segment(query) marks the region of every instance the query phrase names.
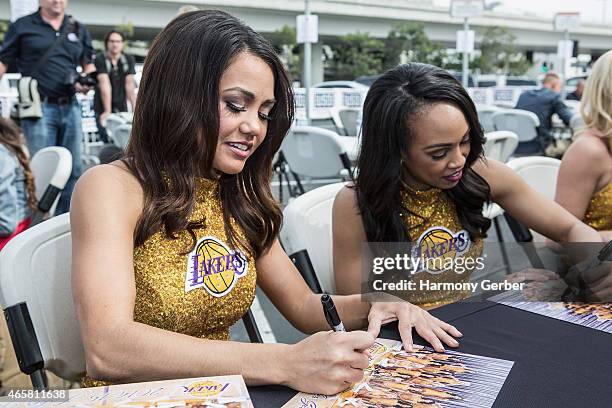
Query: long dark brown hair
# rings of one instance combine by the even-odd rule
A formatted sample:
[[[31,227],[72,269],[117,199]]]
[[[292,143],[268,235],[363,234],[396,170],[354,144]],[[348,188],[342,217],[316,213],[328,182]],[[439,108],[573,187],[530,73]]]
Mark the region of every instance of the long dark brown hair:
[[[239,53],[247,52],[262,59],[271,69],[274,75],[274,94],[276,102],[265,138],[262,143],[247,161],[242,172],[238,174],[222,174],[220,178],[220,196],[226,233],[231,245],[241,244],[256,258],[271,246],[279,231],[282,220],[282,212],[272,195],[269,184],[272,170],[272,160],[293,120],[293,94],[289,80],[278,57],[269,43],[253,30],[231,15],[221,11],[208,10],[185,13],[177,17],[155,38],[146,59],[134,115],[133,129],[124,161],[141,185],[144,193],[144,207],[135,231],[134,240],[136,246],[142,245],[147,238],[163,227],[167,236],[173,239],[179,231],[188,230],[192,237],[192,249],[196,242],[194,229],[205,227],[205,220],[188,221],[195,202],[196,177],[214,174],[212,166],[217,144],[219,129],[219,84],[223,73]],[[244,233],[248,242],[242,242],[232,225],[232,219]]]
[[[37,199],[35,193],[35,185],[33,175],[29,165],[29,160],[24,148],[25,142],[20,129],[14,122],[7,118],[0,117],[0,143],[4,145],[7,149],[15,155],[23,169],[26,183],[27,201],[28,206],[32,211],[36,211],[37,207]]]
[[[464,175],[456,186],[446,191],[455,204],[460,223],[473,239],[485,236],[491,221],[481,215],[483,204],[489,200],[490,190],[488,183],[471,168],[472,164],[483,156],[484,135],[473,102],[461,84],[448,72],[432,65],[417,63],[410,63],[398,66],[386,72],[374,82],[369,90],[364,104],[362,130],[362,143],[358,163],[359,173],[356,179],[357,200],[368,242],[404,242],[416,237],[410,237],[400,215],[403,208],[400,194],[402,179],[402,166],[410,166],[409,162],[402,164],[402,160],[410,145],[413,135],[412,126],[426,107],[439,102],[451,103],[462,111],[469,126],[470,152],[466,160]]]

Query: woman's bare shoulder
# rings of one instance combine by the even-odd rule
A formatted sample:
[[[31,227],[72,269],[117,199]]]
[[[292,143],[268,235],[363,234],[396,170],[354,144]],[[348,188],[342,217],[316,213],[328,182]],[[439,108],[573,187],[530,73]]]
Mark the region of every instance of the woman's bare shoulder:
[[[346,184],[343,188],[339,190],[335,198],[334,203],[334,207],[343,210],[348,210],[352,208],[357,208],[357,200],[355,187],[351,184]]]
[[[77,214],[88,214],[101,216],[110,215],[120,218],[126,217],[135,221],[142,211],[143,201],[143,190],[138,181],[122,161],[116,161],[112,163],[95,166],[86,171],[79,179],[75,187],[72,200],[71,211]]]
[[[611,159],[609,150],[605,140],[592,131],[588,129],[587,131],[580,133],[575,140],[570,146],[564,156],[564,157],[575,157],[584,163],[588,163],[591,161],[597,161],[602,160],[607,161]]]

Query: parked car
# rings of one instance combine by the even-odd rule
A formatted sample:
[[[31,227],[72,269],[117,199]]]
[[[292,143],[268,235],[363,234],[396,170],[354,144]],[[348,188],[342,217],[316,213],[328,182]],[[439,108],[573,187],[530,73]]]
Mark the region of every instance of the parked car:
[[[369,87],[355,81],[349,81],[339,80],[337,81],[327,81],[319,83],[314,85],[313,88],[343,88],[348,89],[367,90]]]
[[[365,76],[361,76],[355,79],[355,82],[357,82],[368,87],[372,85],[374,81],[380,77],[380,75],[369,75]]]
[[[459,71],[451,70],[447,70],[450,74],[454,76],[460,83],[462,83],[463,73]],[[469,74],[468,75],[468,88],[475,87],[477,83],[475,80],[473,75]]]
[[[565,83],[565,89],[566,95],[575,91],[578,83],[582,80],[586,80],[588,78],[585,74],[580,76],[576,76],[568,78]]]
[[[506,78],[506,86],[528,86],[537,87],[539,84],[537,80],[529,77],[523,76],[510,76]]]

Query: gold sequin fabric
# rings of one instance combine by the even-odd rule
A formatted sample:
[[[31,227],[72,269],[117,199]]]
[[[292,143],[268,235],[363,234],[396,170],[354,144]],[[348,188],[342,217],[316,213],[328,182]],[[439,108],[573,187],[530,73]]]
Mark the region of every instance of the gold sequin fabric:
[[[467,246],[459,252],[450,250],[443,256],[450,257],[478,258],[483,253],[483,240],[470,241],[468,232],[463,230],[458,218],[455,205],[444,190],[434,188],[424,191],[417,191],[404,187],[401,192],[403,208],[401,215],[412,243],[425,243],[430,242],[434,245],[448,243],[459,238],[467,240]],[[467,298],[472,294],[468,291],[453,291],[411,291],[408,295],[408,301],[427,309],[450,303]],[[450,269],[434,274],[427,271],[415,274],[413,278],[419,288],[419,280],[428,280],[432,283],[448,282],[453,283],[469,283],[473,268],[460,272]],[[445,248],[452,248],[449,244]]]
[[[594,194],[590,201],[589,205],[585,214],[585,223],[598,231],[612,230],[612,182],[601,190]]]
[[[134,314],[135,321],[166,330],[206,339],[229,340],[229,328],[245,314],[253,302],[256,286],[256,269],[252,259],[246,259],[248,252],[245,248],[230,248],[224,228],[224,222],[217,181],[202,178],[197,181],[197,197],[190,221],[204,220],[204,228],[195,230],[197,241],[196,248],[186,255],[193,240],[187,231],[180,232],[177,239],[169,239],[162,229],[146,240],[144,244],[134,249],[134,267],[136,291]],[[109,384],[86,377],[83,386],[98,386]],[[241,230],[233,223],[238,235],[244,240]]]

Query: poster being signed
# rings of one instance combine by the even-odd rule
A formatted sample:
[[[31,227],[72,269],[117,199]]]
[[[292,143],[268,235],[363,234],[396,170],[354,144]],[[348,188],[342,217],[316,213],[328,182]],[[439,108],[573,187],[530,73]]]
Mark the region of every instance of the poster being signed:
[[[489,298],[488,300],[492,301],[523,310],[535,313],[560,320],[576,324],[609,333],[612,333],[612,303],[591,303],[569,302],[545,302],[525,301],[521,292],[513,291],[508,291]]]
[[[132,408],[143,407],[151,408],[156,407],[221,408],[252,408],[253,404],[250,399],[246,385],[241,375],[208,377],[114,385],[110,386],[67,390],[55,390],[56,392],[43,395],[37,395],[27,399],[25,395],[4,396],[1,401],[8,401],[7,398],[13,402],[0,402],[0,407],[56,407],[111,408],[128,407]],[[61,392],[66,392],[69,394],[62,399]],[[48,397],[53,400],[42,401],[42,397]],[[18,402],[21,397],[30,401]]]
[[[287,403],[284,408],[345,408],[403,407],[407,408],[458,407],[488,408],[492,406],[512,367],[514,362],[450,351],[438,353],[427,347],[415,345],[414,351],[409,353],[403,350],[400,342],[378,338],[371,350],[370,366],[365,371],[362,381],[354,384],[344,392],[333,396],[328,396],[300,393]]]

